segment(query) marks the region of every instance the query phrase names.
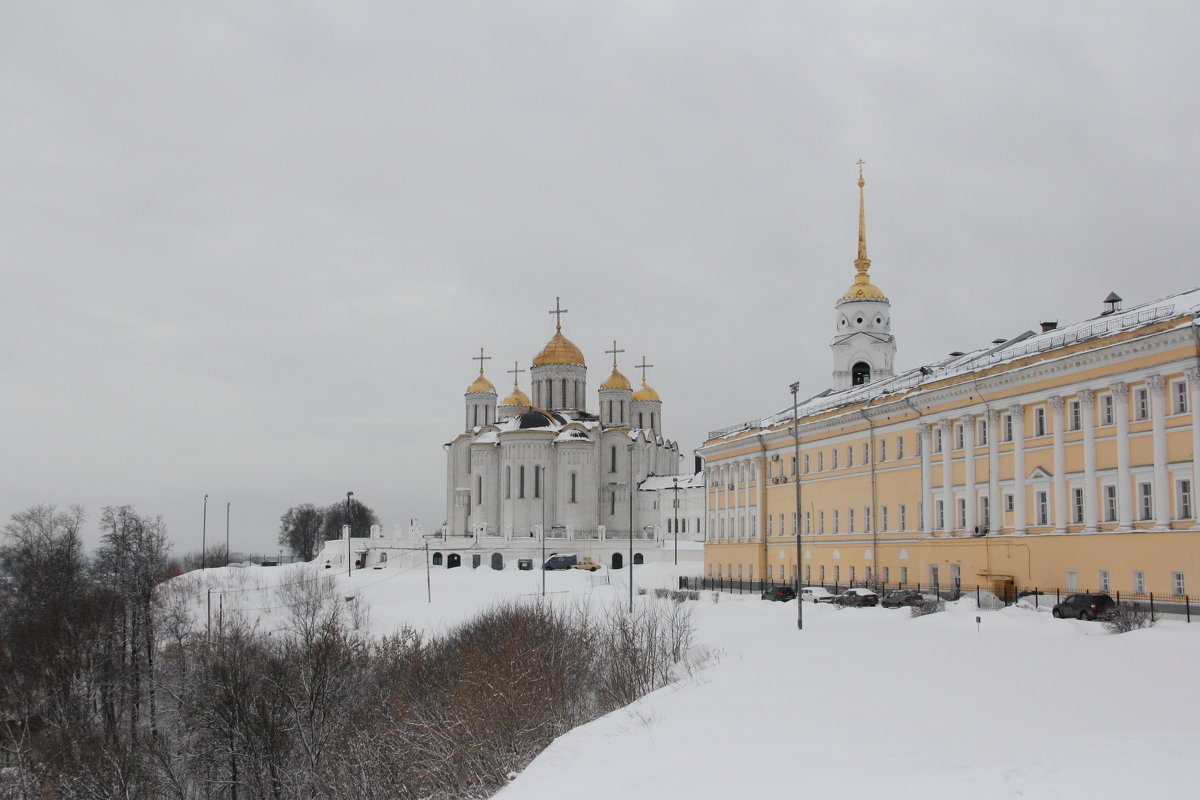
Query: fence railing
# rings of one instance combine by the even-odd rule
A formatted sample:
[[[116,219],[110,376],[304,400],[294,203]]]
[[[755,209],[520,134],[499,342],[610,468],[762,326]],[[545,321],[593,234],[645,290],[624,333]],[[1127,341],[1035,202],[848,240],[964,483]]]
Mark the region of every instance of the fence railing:
[[[1138,603],[1148,607],[1152,614],[1178,614],[1191,623],[1191,601],[1189,595],[1157,594],[1151,593],[1094,592],[1090,590],[1065,591],[1057,587],[1051,589],[1032,587],[1021,589],[1012,584],[963,586],[959,585],[949,587],[917,583],[860,582],[845,583],[804,582],[803,587],[821,587],[836,595],[850,588],[868,588],[877,593],[882,601],[887,591],[898,589],[910,589],[926,595],[935,595],[941,599],[952,601],[973,595],[977,605],[992,604],[994,598],[1008,607],[1022,600],[1037,609],[1043,606],[1053,607],[1070,594],[1109,593],[1118,605],[1124,602]],[[795,581],[788,581],[718,577],[714,578],[681,576],[679,580],[679,589],[714,591],[741,594],[755,594],[786,586],[799,590]]]

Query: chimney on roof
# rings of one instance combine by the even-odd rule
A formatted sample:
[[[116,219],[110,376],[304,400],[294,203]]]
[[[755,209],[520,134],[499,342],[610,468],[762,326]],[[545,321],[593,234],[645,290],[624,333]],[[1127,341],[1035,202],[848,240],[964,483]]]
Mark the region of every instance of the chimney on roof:
[[[1110,292],[1103,302],[1108,307],[1102,312],[1101,316],[1109,315],[1121,310],[1120,305],[1123,300],[1121,297],[1114,292]]]
[[[965,353],[962,351],[954,351],[949,354],[952,357],[959,357],[964,355]]]
[[[997,345],[1005,343],[1007,339],[1002,338],[993,339],[991,343]]]
[[[1042,333],[1048,332],[1057,329],[1058,325],[1058,321],[1044,321],[1040,323],[1041,325],[1041,329]]]

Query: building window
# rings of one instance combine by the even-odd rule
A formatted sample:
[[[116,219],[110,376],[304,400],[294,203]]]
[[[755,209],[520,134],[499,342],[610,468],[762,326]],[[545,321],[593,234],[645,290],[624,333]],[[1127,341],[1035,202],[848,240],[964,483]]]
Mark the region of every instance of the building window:
[[[1192,482],[1189,478],[1177,481],[1177,518],[1182,519],[1192,519],[1194,516],[1194,505],[1192,487]]]
[[[577,503],[577,473],[573,472],[570,475],[570,503]]]
[[[933,445],[932,449],[934,453],[940,453],[942,450],[942,430],[940,426],[933,430]]]
[[[1001,418],[1002,420],[1002,441],[1007,442],[1013,441],[1013,418],[1011,413],[1004,413]]]
[[[955,423],[953,427],[954,443],[954,450],[960,450],[964,448],[965,440],[965,434],[964,425],[961,423]]]
[[[505,499],[511,499],[511,491],[512,483],[511,466],[505,466]]]
[[[1014,495],[1010,493],[1006,493],[1003,497],[1003,507],[1005,512],[1013,512],[1015,507]]]
[[[1117,522],[1117,490],[1115,485],[1104,485],[1103,490],[1104,516],[1106,522]]]
[[[615,445],[610,447],[610,472],[614,473],[617,472],[617,448]]]
[[[1071,593],[1076,592],[1078,589],[1077,573],[1073,571],[1068,571],[1066,577],[1066,592]]]
[[[817,453],[817,471],[819,472],[823,471],[824,466],[823,451]]]
[[[848,532],[853,533],[855,532],[855,514],[854,509],[848,509]]]
[[[890,568],[886,565],[882,567],[882,572],[881,576],[883,584],[887,584],[890,579]]]
[[[990,522],[990,498],[986,495],[979,498],[980,520],[980,526],[982,530],[986,532],[989,528]]]
[[[884,533],[888,531],[888,508],[886,505],[881,508],[881,529]]]
[[[886,440],[880,440],[879,444],[878,453],[878,460],[881,462],[886,460]]]
[[[834,565],[834,583],[836,584],[840,582],[840,565]]]
[[[896,458],[899,459],[904,459],[904,440],[903,436],[898,436],[896,442],[896,451],[897,449]]]
[[[519,467],[518,490],[518,495],[520,499],[525,498],[525,466],[523,465]]]
[[[832,513],[833,514],[832,521],[832,531],[835,535],[840,532],[839,523],[839,510],[835,509]]]
[[[825,515],[823,510],[818,513],[818,534],[825,534]]]
[[[935,501],[935,527],[938,529],[944,529],[944,514],[943,501],[939,499]]]
[[[825,570],[825,566],[820,564],[819,569],[819,582],[824,583],[826,577]]]
[[[1189,412],[1187,385],[1185,381],[1181,380],[1172,382],[1171,387],[1172,409],[1172,414],[1181,414]]]
[[[1132,578],[1132,585],[1133,593],[1139,595],[1144,595],[1146,590],[1145,579],[1145,575],[1144,571],[1139,570],[1137,571],[1133,571]]]
[[[614,491],[609,492],[610,507],[609,512],[610,516],[615,515],[616,492]],[[668,519],[668,523],[670,522]]]
[[[1047,431],[1046,424],[1046,409],[1040,406],[1034,409],[1034,436],[1037,437],[1045,436]]]
[[[831,469],[838,469],[838,451],[834,448],[831,452]]]
[[[1140,512],[1140,520],[1147,521],[1153,520],[1154,516],[1153,507],[1153,488],[1151,483],[1140,483],[1138,486],[1138,492]]]
[[[967,525],[966,503],[965,498],[957,498],[957,527],[961,529],[966,529]]]
[[[856,579],[856,570],[855,566],[849,566],[849,581],[852,585]]]
[[[1084,521],[1084,493],[1082,488],[1073,488],[1072,495],[1073,522],[1081,525]]]
[[[869,532],[871,529],[871,512],[870,507],[864,507],[863,519],[864,521],[864,532]]]
[[[1148,389],[1144,387],[1134,390],[1134,407],[1135,419],[1140,420],[1145,420],[1149,418],[1149,396]]]
[[[798,528],[798,517],[796,512],[792,512],[791,517],[791,523],[792,535],[796,535]]]
[[[1079,400],[1071,400],[1068,404],[1069,430],[1074,431],[1080,430],[1082,426],[1081,415],[1081,405]]]
[[[768,514],[767,519],[767,537],[773,536],[773,516]]]
[[[804,529],[805,534],[811,534],[811,511],[804,511]]]
[[[854,450],[852,445],[847,446],[847,452],[846,467],[852,467],[854,462],[853,457]]]
[[[1172,591],[1174,595],[1179,596],[1185,595],[1185,589],[1184,572],[1172,572]]]
[[[864,465],[870,463],[870,443],[863,443],[863,461]]]
[[[810,470],[810,457],[807,453],[803,457],[803,471],[806,475]],[[795,463],[793,457],[793,465]]]
[[[1035,493],[1036,518],[1038,525],[1049,525],[1048,514],[1048,493],[1044,491],[1039,491]]]
[[[1110,591],[1110,574],[1108,570],[1100,570],[1098,576],[1098,587],[1099,591],[1104,592]]]
[[[908,569],[905,565],[900,568],[900,581],[901,585],[908,584]]]
[[[977,427],[977,441],[979,445],[988,445],[988,422],[986,418],[979,420]]]
[[[1114,424],[1114,400],[1111,394],[1107,393],[1102,395],[1100,404],[1101,412],[1100,417],[1102,426],[1110,426]]]
[[[906,505],[902,504],[899,507],[899,525],[898,529],[901,531],[907,530],[906,521]]]
[[[935,564],[931,564],[929,567],[930,583],[934,588],[940,586],[939,577],[939,565]]]
[[[811,582],[811,564],[807,564],[809,565],[805,565],[805,582]]]

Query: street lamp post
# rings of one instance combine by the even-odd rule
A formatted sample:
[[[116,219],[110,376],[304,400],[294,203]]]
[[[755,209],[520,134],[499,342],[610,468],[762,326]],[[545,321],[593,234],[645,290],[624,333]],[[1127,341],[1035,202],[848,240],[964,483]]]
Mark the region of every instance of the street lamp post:
[[[634,495],[636,488],[634,481],[634,443],[630,443],[628,447],[629,459],[629,561],[628,565],[629,573],[629,613],[633,614],[633,572],[634,550]]]
[[[203,508],[202,537],[201,569],[204,570],[206,567],[206,533],[207,511],[207,506],[208,494],[205,494]]]
[[[546,505],[546,499],[547,487],[545,477],[545,466],[535,468],[541,470],[540,488],[542,504],[541,511],[541,565],[542,597],[545,598],[546,588],[546,573],[545,564],[546,560],[545,547]]]
[[[798,410],[798,398],[799,382],[791,384],[790,389],[793,399],[793,427],[795,460],[794,465],[795,496],[796,512],[795,522],[796,538],[796,586],[798,615],[797,620],[798,631],[803,629],[803,599],[800,591],[801,585],[802,563],[801,535],[802,529],[801,489],[800,480],[801,469],[800,462],[800,448]]]
[[[230,561],[230,507],[231,503],[227,501],[226,528],[226,560]]]
[[[352,573],[352,536],[351,513],[351,499],[354,493],[353,491],[348,491],[346,498],[347,559],[348,578]]]
[[[673,478],[673,487],[674,497],[673,501],[674,511],[674,564],[678,566],[678,544],[679,522],[678,510],[679,506],[678,493],[679,489],[678,482],[678,475]]]

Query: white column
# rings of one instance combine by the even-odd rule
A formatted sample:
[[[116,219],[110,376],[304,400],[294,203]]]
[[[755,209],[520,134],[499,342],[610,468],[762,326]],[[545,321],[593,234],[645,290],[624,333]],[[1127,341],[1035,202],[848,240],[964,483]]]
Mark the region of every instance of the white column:
[[[1024,422],[1025,412],[1024,405],[1016,404],[1011,407],[1010,411],[1012,418],[1014,448],[1013,452],[1014,500],[1014,522],[1013,529],[1014,533],[1021,534],[1025,533],[1027,529],[1025,470],[1024,448],[1025,428]]]
[[[939,422],[941,434],[943,482],[942,487],[943,517],[942,533],[946,535],[952,535],[954,528],[954,519],[955,511],[953,504],[952,433],[953,435],[952,423],[951,419],[944,419]]]
[[[1053,471],[1053,504],[1052,515],[1055,533],[1066,533],[1069,518],[1067,498],[1067,488],[1065,460],[1065,438],[1064,401],[1061,396],[1054,396],[1048,399],[1052,410]]]
[[[1128,385],[1122,381],[1111,385],[1116,421],[1118,482],[1117,480],[1118,531],[1127,531],[1132,529],[1133,513],[1133,505],[1131,479],[1131,463],[1129,433]]]
[[[1163,375],[1152,375],[1147,378],[1152,425],[1153,459],[1153,493],[1155,524],[1156,528],[1168,529],[1170,525],[1170,512],[1171,488],[1167,464],[1167,443],[1165,425],[1165,406],[1164,391],[1165,381]]]
[[[1191,414],[1192,438],[1192,465],[1191,488],[1192,509],[1193,517],[1198,516],[1197,508],[1200,504],[1200,367],[1193,367],[1186,371],[1188,382],[1188,398]],[[1200,528],[1200,525],[1193,524],[1193,529]]]
[[[963,426],[964,438],[964,481],[966,494],[965,501],[965,508],[966,514],[965,527],[968,534],[974,533],[974,528],[979,524],[977,514],[976,471],[974,449],[975,445],[974,416],[967,414],[961,417],[960,422]]]
[[[1078,393],[1081,407],[1081,420],[1083,428],[1084,470],[1083,496],[1084,500],[1084,530],[1089,533],[1098,530],[1098,505],[1095,436],[1095,396],[1093,391],[1086,389]]]
[[[1000,415],[998,411],[988,410],[987,416],[989,481],[988,496],[989,517],[987,523],[990,531],[998,534],[1001,529],[1001,496],[999,480],[999,447]]]
[[[931,426],[927,423],[918,423],[918,439],[920,443],[921,463],[921,504],[920,508],[922,516],[921,528],[925,534],[933,534],[933,508],[931,499],[932,491],[931,433]]]

